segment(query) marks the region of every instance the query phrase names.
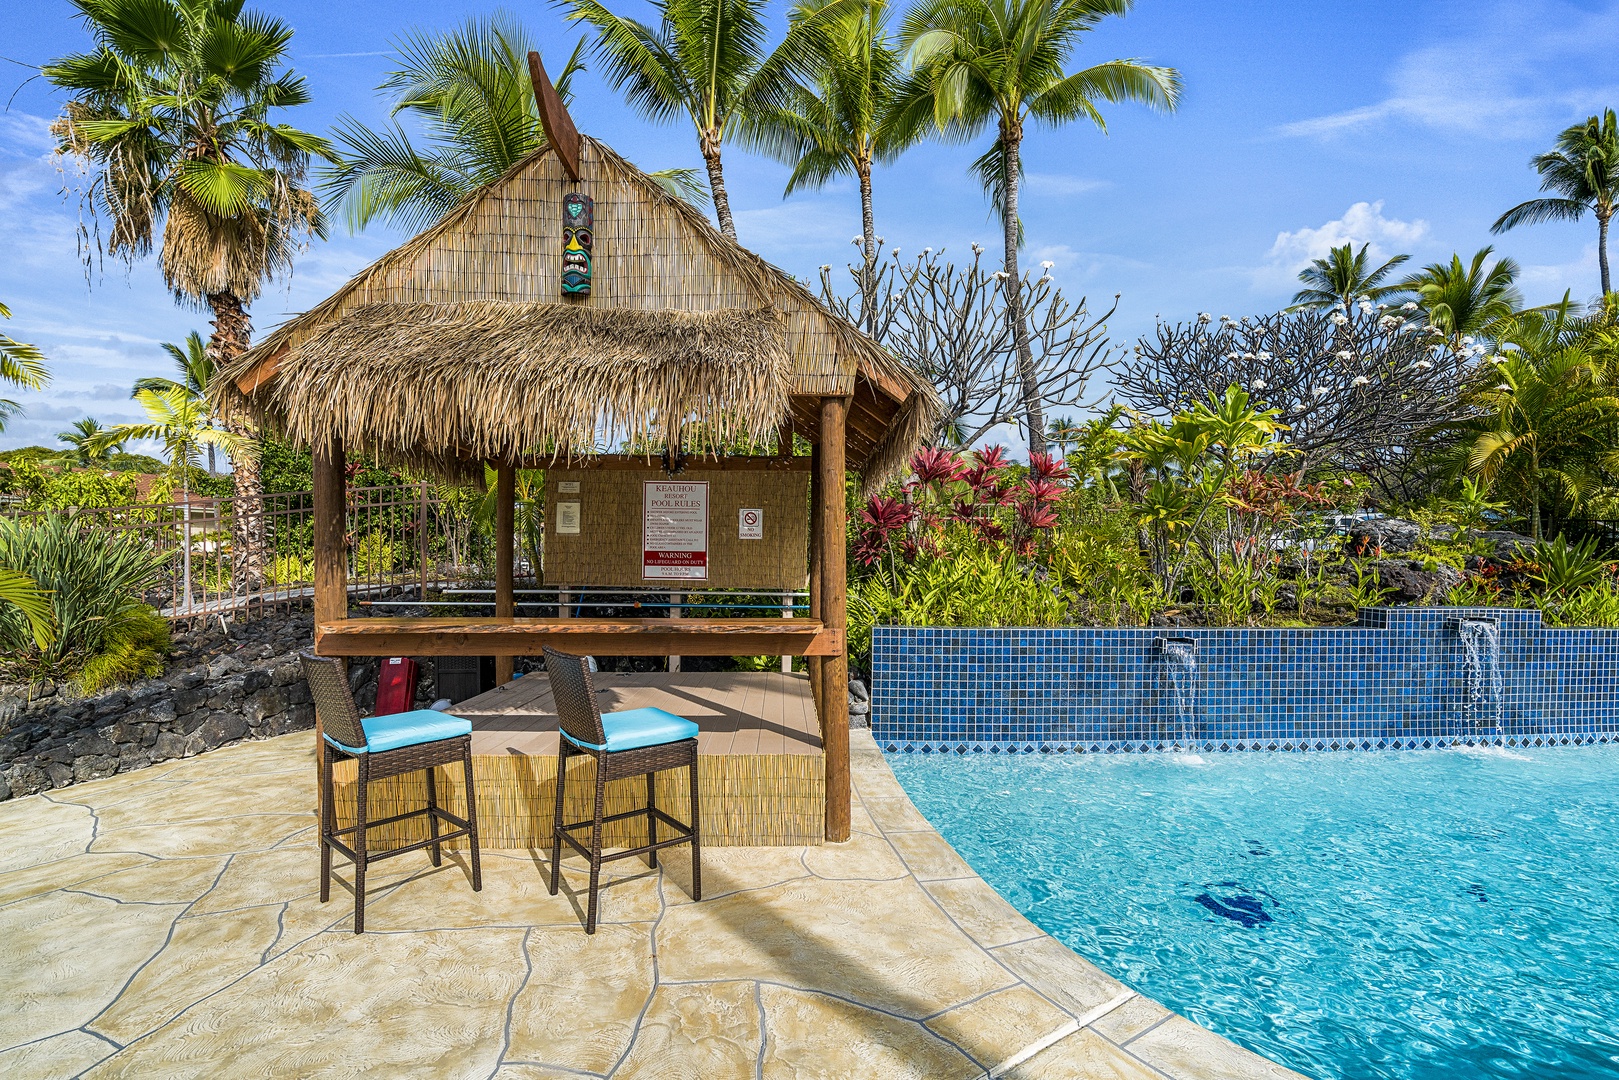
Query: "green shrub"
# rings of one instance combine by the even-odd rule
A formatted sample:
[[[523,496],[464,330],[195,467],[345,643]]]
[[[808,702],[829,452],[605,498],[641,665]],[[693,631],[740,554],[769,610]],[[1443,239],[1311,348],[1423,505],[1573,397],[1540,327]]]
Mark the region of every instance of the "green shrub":
[[[1605,578],[1594,583],[1565,594],[1547,593],[1538,598],[1545,625],[1557,627],[1619,627],[1619,586],[1610,578]]]
[[[355,543],[353,555],[356,576],[363,579],[381,577],[391,574],[398,567],[398,553],[395,545],[382,533],[374,531],[366,534]]]
[[[1551,542],[1541,540],[1536,542],[1531,558],[1536,567],[1529,575],[1551,593],[1571,592],[1591,585],[1605,578],[1609,569],[1608,564],[1596,555],[1596,542],[1594,538],[1572,545],[1568,544],[1564,536],[1560,534]]]
[[[31,578],[49,597],[58,637],[43,649],[35,641],[26,618],[11,605],[0,606],[0,657],[31,675],[66,674],[111,648],[137,611],[146,610],[141,595],[158,581],[167,561],[136,535],[82,526],[66,515],[52,514],[29,522],[0,520],[0,566]]]
[[[87,661],[80,670],[76,681],[80,690],[87,694],[93,694],[109,686],[162,675],[171,645],[168,622],[154,609],[144,604],[128,610],[109,627],[102,650]]]
[[[24,510],[64,511],[74,508],[90,509],[130,505],[138,500],[138,474],[101,471],[86,469],[60,471],[44,469],[31,461],[12,462],[8,471],[0,480],[0,492],[22,497]]]
[[[277,555],[266,572],[266,580],[270,585],[283,586],[307,583],[313,580],[312,558],[307,558],[297,553]]]

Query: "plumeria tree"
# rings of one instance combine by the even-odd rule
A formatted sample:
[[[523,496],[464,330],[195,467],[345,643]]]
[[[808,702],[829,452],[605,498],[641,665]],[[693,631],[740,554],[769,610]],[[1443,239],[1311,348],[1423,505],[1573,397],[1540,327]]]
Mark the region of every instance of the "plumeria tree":
[[[1424,480],[1419,461],[1431,443],[1433,425],[1461,416],[1461,384],[1489,353],[1485,343],[1466,337],[1448,348],[1449,336],[1413,320],[1421,314],[1413,302],[1393,307],[1360,300],[1348,313],[1336,308],[1237,318],[1204,314],[1187,323],[1161,323],[1110,373],[1120,400],[1148,416],[1168,418],[1237,386],[1278,415],[1295,470],[1344,469],[1366,472],[1390,494],[1417,495]]]

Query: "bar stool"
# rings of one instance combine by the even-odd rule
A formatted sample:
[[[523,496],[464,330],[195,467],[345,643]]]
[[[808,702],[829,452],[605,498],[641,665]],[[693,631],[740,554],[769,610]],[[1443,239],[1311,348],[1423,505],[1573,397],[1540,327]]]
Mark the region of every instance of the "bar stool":
[[[470,744],[471,724],[468,720],[432,710],[419,710],[361,719],[355,706],[341,661],[300,652],[300,660],[323,730],[320,766],[322,817],[320,833],[321,857],[320,902],[329,902],[332,852],[334,848],[353,862],[355,869],[355,934],[364,932],[365,871],[370,862],[428,847],[433,867],[441,866],[441,845],[448,840],[469,837],[473,890],[481,892],[481,869]],[[367,819],[368,782],[420,770],[426,773],[427,807],[375,821]],[[428,817],[429,839],[387,851],[370,853],[367,846],[367,830],[422,815]],[[335,828],[333,765],[340,758],[357,759],[356,825],[343,829]],[[465,772],[467,816],[464,820],[438,807],[434,766],[462,761]],[[353,849],[337,838],[353,833]],[[440,834],[440,820],[453,827],[451,832]]]
[[[561,653],[546,645],[543,650],[560,729],[549,893],[557,894],[563,841],[590,862],[586,933],[593,934],[596,929],[601,866],[604,862],[645,854],[655,869],[660,848],[686,843],[691,845],[693,900],[701,901],[697,724],[660,709],[645,708],[602,714],[584,657]],[[597,762],[593,819],[564,825],[563,810],[567,761],[574,756],[589,756]],[[680,823],[655,805],[655,773],[684,766],[690,773],[691,824]],[[606,785],[610,780],[646,775],[647,806],[604,817]],[[608,855],[601,853],[604,824],[641,816],[648,820],[648,844]],[[676,833],[673,837],[659,841],[657,824],[661,821]],[[571,832],[590,827],[590,846],[583,845]]]

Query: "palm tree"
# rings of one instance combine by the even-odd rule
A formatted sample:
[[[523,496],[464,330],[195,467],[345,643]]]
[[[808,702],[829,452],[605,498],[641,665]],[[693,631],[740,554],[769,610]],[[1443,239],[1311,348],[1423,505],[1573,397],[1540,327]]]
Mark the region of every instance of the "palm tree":
[[[657,29],[631,18],[615,15],[598,0],[561,0],[570,20],[588,22],[598,32],[592,52],[603,63],[608,84],[626,94],[632,107],[653,121],[670,122],[686,116],[695,128],[719,227],[728,238],[737,238],[723,173],[722,146],[726,136],[735,132],[747,116],[773,113],[787,107],[790,78],[813,64],[813,35],[851,6],[852,0],[831,0],[825,6],[794,21],[781,44],[767,54],[763,0],[650,0],[658,16]]]
[[[1450,262],[1431,264],[1400,282],[1398,286],[1415,293],[1415,301],[1426,314],[1432,327],[1444,337],[1449,347],[1458,354],[1465,350],[1464,337],[1489,335],[1522,307],[1522,297],[1514,284],[1520,268],[1512,258],[1504,257],[1485,267],[1494,247],[1486,246],[1478,251],[1466,266],[1455,253]]]
[[[889,33],[890,10],[885,0],[867,0],[826,23],[812,38],[812,58],[807,76],[786,86],[784,107],[744,119],[743,136],[753,145],[794,166],[783,196],[805,188],[819,188],[838,176],[853,176],[858,183],[862,218],[861,312],[867,332],[876,330],[876,266],[879,255],[872,194],[872,171],[875,164],[891,162],[920,138],[924,126],[917,123],[903,124],[896,108],[904,79],[904,57]],[[802,23],[826,7],[828,0],[802,0],[790,17]]]
[[[70,431],[58,433],[57,440],[71,448],[60,455],[60,459],[82,467],[87,467],[106,463],[114,453],[121,453],[124,449],[124,441],[106,441],[103,437],[106,430],[94,417],[85,417],[74,422]]]
[[[1508,210],[1493,225],[1491,231],[1498,234],[1521,225],[1557,220],[1576,221],[1590,211],[1598,223],[1598,250],[1601,290],[1605,296],[1612,291],[1607,253],[1608,226],[1619,204],[1619,118],[1611,108],[1599,116],[1591,116],[1585,123],[1573,125],[1558,136],[1557,150],[1536,156],[1530,163],[1542,177],[1541,190],[1560,192],[1560,197],[1532,199]]]
[[[360,231],[380,217],[412,232],[428,227],[505,174],[514,165],[547,144],[533,94],[526,57],[535,47],[526,29],[510,14],[498,12],[487,18],[472,18],[446,34],[411,33],[399,40],[395,67],[379,88],[392,98],[391,115],[407,114],[420,122],[425,133],[415,144],[398,121],[377,132],[344,114],[333,133],[340,160],[325,172],[319,185],[330,209],[340,213],[351,230]],[[695,200],[703,198],[693,170],[676,168],[651,174],[672,194]],[[555,87],[565,103],[572,101],[572,79],[581,69],[583,39],[560,71]]]
[[[180,481],[185,504],[189,505],[189,476],[199,465],[202,450],[206,447],[217,447],[236,458],[242,454],[251,436],[217,426],[206,404],[181,385],[165,390],[145,389],[136,392],[134,398],[146,414],[146,422],[116,425],[104,429],[88,443],[93,449],[108,448],[130,441],[149,439],[160,441],[169,460],[171,473]]]
[[[57,636],[56,622],[50,599],[50,594],[40,589],[36,581],[22,572],[0,566],[0,605],[15,606],[27,621],[36,644],[42,651],[54,642]]]
[[[0,383],[8,383],[30,391],[43,388],[51,379],[44,358],[38,347],[18,341],[0,332]],[[21,405],[13,400],[0,398],[0,434],[5,431],[9,418],[21,413]],[[0,304],[0,318],[11,319],[11,312],[4,304]]]
[[[1383,284],[1387,276],[1411,257],[1404,254],[1395,255],[1375,268],[1370,267],[1367,243],[1356,253],[1350,242],[1330,250],[1327,258],[1312,260],[1311,265],[1298,273],[1298,279],[1308,287],[1293,296],[1292,309],[1325,309],[1341,306],[1346,314],[1351,314],[1355,300],[1364,297],[1373,302],[1400,297],[1408,288],[1402,284]]]
[[[1601,482],[1594,465],[1601,462],[1613,467],[1612,434],[1619,417],[1619,399],[1606,383],[1601,366],[1582,347],[1544,339],[1535,334],[1488,366],[1470,397],[1477,413],[1454,427],[1462,439],[1469,470],[1488,486],[1512,488],[1528,503],[1533,538],[1542,539],[1541,508],[1548,494],[1555,494],[1566,507],[1576,508],[1586,492]]]
[[[183,346],[165,342],[160,345],[171,359],[179,376],[178,380],[161,376],[144,377],[135,381],[131,396],[136,397],[143,389],[163,392],[180,388],[207,407],[207,396],[217,367],[201,334],[194,331],[189,333]],[[210,476],[217,476],[216,446],[211,443],[207,447],[208,472]]]
[[[83,198],[94,216],[109,226],[106,250],[131,262],[149,253],[157,236],[162,277],[179,302],[212,311],[214,330],[208,346],[215,363],[223,367],[248,348],[252,332],[248,308],[267,280],[290,270],[293,258],[311,236],[325,236],[324,221],[314,196],[303,186],[310,157],[331,155],[325,139],[272,119],[272,113],[310,100],[303,78],[283,66],[293,30],[275,17],[242,10],[240,0],[72,0],[96,43],[95,51],[61,57],[42,68],[47,79],[72,95],[52,129],[62,152],[84,160],[92,178]],[[232,418],[237,507],[234,517],[238,575],[253,583],[262,575],[262,512],[258,509],[259,475],[246,418]]]
[[[1178,103],[1181,84],[1177,71],[1125,59],[1109,61],[1069,74],[1063,70],[1080,40],[1106,17],[1127,14],[1134,0],[921,0],[906,17],[901,36],[918,71],[901,116],[930,117],[940,132],[959,138],[972,138],[994,120],[997,140],[973,165],[1002,215],[1007,319],[1015,339],[1027,433],[1031,450],[1042,451],[1046,443],[1042,404],[1025,315],[1017,253],[1020,242],[1019,184],[1023,171],[1021,149],[1028,120],[1054,127],[1085,118],[1105,132],[1105,122],[1097,102],[1139,102],[1168,111]]]

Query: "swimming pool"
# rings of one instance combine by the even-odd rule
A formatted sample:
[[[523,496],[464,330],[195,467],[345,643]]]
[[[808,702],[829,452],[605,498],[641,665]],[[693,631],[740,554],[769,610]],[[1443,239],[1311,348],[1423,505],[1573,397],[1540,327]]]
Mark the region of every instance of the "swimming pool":
[[[1229,1038],[1316,1078],[1427,1080],[1463,1077],[1619,1078],[1619,747],[1543,750],[1462,749],[1347,754],[892,755],[887,759],[917,806],[977,871],[1038,925],[1138,990]]]

